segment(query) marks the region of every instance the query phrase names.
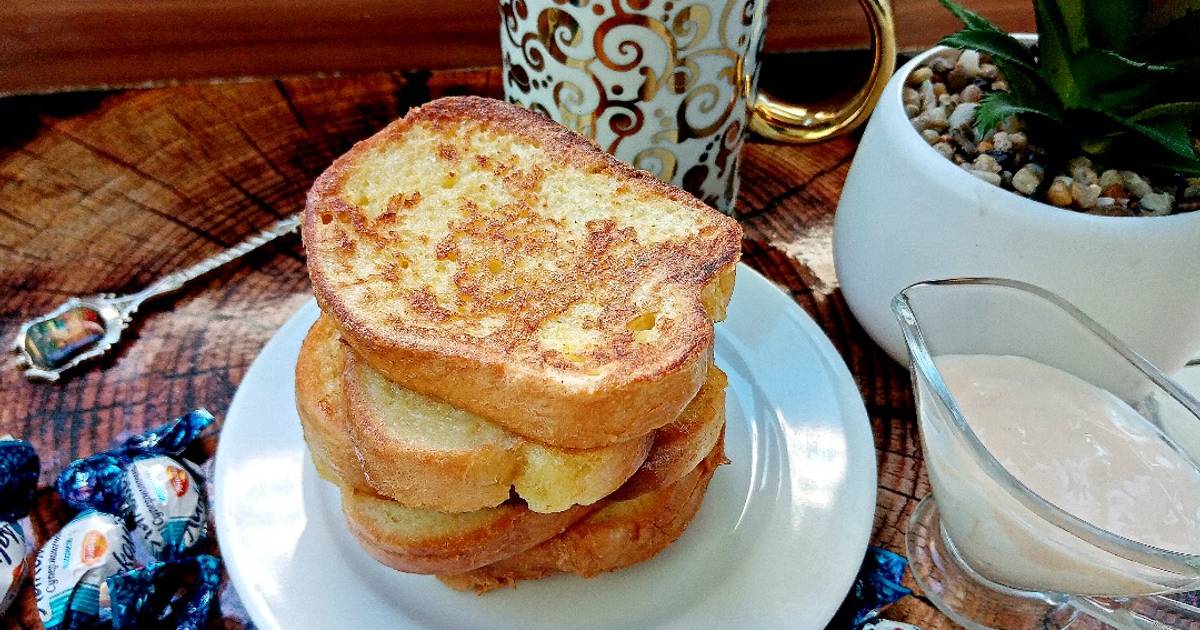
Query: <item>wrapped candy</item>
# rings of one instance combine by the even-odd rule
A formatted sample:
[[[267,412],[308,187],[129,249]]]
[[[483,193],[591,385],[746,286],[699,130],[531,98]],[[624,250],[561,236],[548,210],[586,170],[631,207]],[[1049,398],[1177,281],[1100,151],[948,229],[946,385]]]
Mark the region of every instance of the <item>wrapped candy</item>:
[[[128,531],[118,518],[110,514],[89,510],[78,515],[44,545],[37,555],[34,572],[34,584],[39,616],[46,630],[66,630],[94,627],[100,618],[107,589],[105,582],[112,575],[135,567],[134,545]]]
[[[878,547],[869,547],[865,556],[857,577],[839,610],[831,622],[829,627],[861,628],[867,623],[877,619],[882,610],[911,593],[910,589],[901,584],[904,572],[908,564],[907,558]]]
[[[33,447],[27,442],[0,436],[0,616],[9,607],[15,598],[28,571],[28,560],[32,547],[20,522],[30,511],[40,472],[40,461]]]
[[[108,584],[111,601],[112,627],[117,630],[157,627],[167,627],[179,630],[202,630],[205,626],[210,608],[220,583],[220,564],[218,559],[209,555],[201,555],[170,562],[154,562],[144,567],[109,577]]]
[[[206,410],[196,410],[154,429],[127,439],[114,448],[73,462],[58,478],[57,488],[64,501],[79,510],[93,509],[128,518],[135,528],[137,542],[152,559],[167,560],[179,558],[205,538],[207,523],[207,504],[202,495],[201,476],[184,460],[176,458],[215,420]]]
[[[136,528],[152,556],[158,559],[174,559],[199,543],[206,533],[207,519],[207,508],[199,486],[187,469],[169,457],[155,456],[136,460],[128,467],[125,480],[127,489],[131,496],[131,510]]]
[[[48,630],[74,630],[103,622],[116,629],[146,627],[203,628],[219,584],[221,562],[215,557],[196,553],[207,531],[207,504],[203,490],[203,478],[193,465],[178,456],[214,422],[213,415],[202,409],[191,412],[147,432],[126,439],[114,448],[74,461],[58,478],[56,486],[65,503],[83,511],[39,553],[37,587],[39,610]],[[103,525],[104,547],[79,555],[100,539],[77,539],[84,526]],[[73,563],[87,556],[96,570],[87,573]],[[63,536],[54,549],[50,545]]]

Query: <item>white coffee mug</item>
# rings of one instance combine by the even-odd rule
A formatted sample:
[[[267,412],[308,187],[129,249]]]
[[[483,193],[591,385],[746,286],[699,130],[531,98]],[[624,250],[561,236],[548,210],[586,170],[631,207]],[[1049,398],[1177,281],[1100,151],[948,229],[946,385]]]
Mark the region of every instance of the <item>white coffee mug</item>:
[[[766,0],[500,0],[504,92],[509,101],[534,109],[589,138],[620,159],[686,189],[714,207],[732,213],[737,192],[739,153],[748,129],[772,140],[811,143],[852,129],[865,120],[894,68],[895,44],[888,0],[858,0],[869,20],[874,54],[872,71],[864,87],[842,107],[826,112],[781,102],[757,91],[759,62],[766,23]]]

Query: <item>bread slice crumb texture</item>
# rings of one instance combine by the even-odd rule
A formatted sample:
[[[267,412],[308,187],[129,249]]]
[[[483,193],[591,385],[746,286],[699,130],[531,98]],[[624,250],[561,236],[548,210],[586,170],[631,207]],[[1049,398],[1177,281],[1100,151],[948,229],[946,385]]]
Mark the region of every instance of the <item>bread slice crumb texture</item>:
[[[477,122],[465,121],[448,128],[418,123],[392,141],[361,154],[343,183],[341,212],[330,212],[328,230],[334,242],[358,243],[339,263],[332,290],[342,294],[371,325],[417,327],[533,358],[578,377],[602,377],[618,367],[618,358],[660,354],[679,318],[693,316],[695,297],[669,290],[664,271],[697,266],[713,254],[696,247],[703,232],[717,227],[696,222],[696,209],[650,195],[612,176],[570,168],[544,168],[554,158],[533,145],[479,131]]]
[[[603,572],[617,570],[653,557],[679,538],[689,525],[699,509],[715,469],[725,461],[722,443],[718,442],[697,466],[672,484],[632,499],[608,502],[555,537],[529,549],[485,566],[463,573],[438,575],[443,583],[457,590],[472,590],[480,594],[505,586],[515,586],[518,581],[542,578],[560,572],[573,573],[583,577],[592,577]]]
[[[391,380],[493,419],[519,433],[552,445],[584,448],[630,439],[671,421],[700,387],[711,349],[713,320],[724,316],[742,235],[737,223],[680,190],[622,164],[578,136],[527,110],[489,99],[457,96],[428,103],[357,146],[319,177],[310,193],[303,230],[315,292],[322,309],[337,318],[350,343]],[[608,416],[589,431],[564,426],[599,411]],[[439,377],[453,368],[461,374],[461,387],[443,387]]]

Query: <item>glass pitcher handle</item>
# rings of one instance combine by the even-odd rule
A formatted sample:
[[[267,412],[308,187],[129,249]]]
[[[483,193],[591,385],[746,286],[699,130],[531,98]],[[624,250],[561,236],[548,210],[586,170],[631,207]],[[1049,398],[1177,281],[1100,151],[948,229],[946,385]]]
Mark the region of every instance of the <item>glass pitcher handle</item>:
[[[855,95],[835,109],[819,109],[780,100],[763,91],[758,92],[748,128],[769,140],[791,143],[808,143],[821,141],[852,130],[865,122],[895,69],[896,45],[892,11],[888,0],[858,0],[868,19],[872,44],[872,67],[868,79]]]

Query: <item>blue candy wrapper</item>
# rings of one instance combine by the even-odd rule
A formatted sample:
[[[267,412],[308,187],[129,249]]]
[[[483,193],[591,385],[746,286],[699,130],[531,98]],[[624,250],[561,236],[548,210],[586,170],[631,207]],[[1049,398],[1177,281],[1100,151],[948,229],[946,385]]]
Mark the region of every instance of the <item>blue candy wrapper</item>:
[[[858,628],[877,617],[882,610],[911,593],[911,590],[901,585],[903,575],[908,563],[907,559],[895,553],[876,547],[869,547],[859,572],[846,598],[834,619],[829,625],[830,628]]]
[[[215,420],[211,413],[204,409],[196,409],[161,426],[123,440],[119,448],[130,451],[152,453],[179,455],[201,435]]]
[[[144,567],[112,576],[108,580],[108,588],[111,601],[111,619],[114,630],[149,628],[174,628],[178,630],[201,630],[205,627],[209,611],[218,591],[220,580],[220,561],[211,555],[200,555],[170,562],[154,562]]]
[[[215,420],[206,410],[196,410],[154,429],[124,440],[119,446],[76,461],[66,468],[57,480],[58,491],[69,505],[78,509],[93,509],[123,516],[135,526],[138,542],[154,560],[168,560],[182,557],[205,537],[207,522],[207,512],[201,486],[202,477],[182,460],[175,458]]]
[[[28,515],[32,505],[40,473],[40,460],[31,444],[21,440],[1,439],[0,444],[0,521],[14,522]]]
[[[125,514],[125,497],[124,470],[129,462],[128,458],[103,452],[73,462],[61,473],[56,482],[56,488],[64,501],[73,508],[80,511],[95,510],[113,514]]]
[[[207,508],[201,474],[179,455],[215,421],[212,415],[203,409],[191,412],[147,432],[130,437],[113,448],[72,462],[59,477],[55,486],[67,504],[84,511],[64,532],[82,518],[105,520],[107,542],[112,545],[122,532],[129,551],[114,558],[122,566],[89,574],[74,568],[72,548],[85,548],[70,535],[53,551],[49,542],[40,555],[37,584],[45,583],[48,588],[38,590],[39,611],[50,630],[77,630],[99,623],[116,628],[166,627],[187,629],[204,627],[219,582],[220,564],[216,558],[196,554],[207,530]],[[48,554],[45,572],[41,567],[43,554]]]
[[[0,438],[0,616],[4,613],[14,600],[28,571],[28,559],[33,549],[20,522],[26,517],[31,509],[40,473],[40,461],[32,445],[24,441],[5,438]]]
[[[75,461],[60,474],[56,484],[57,490],[67,504],[79,510],[93,509],[114,514],[130,514],[133,508],[131,495],[126,484],[126,472],[132,462],[141,458],[160,455],[177,456],[201,435],[204,430],[214,422],[213,416],[204,409],[190,412],[159,427],[126,439],[115,448]]]

